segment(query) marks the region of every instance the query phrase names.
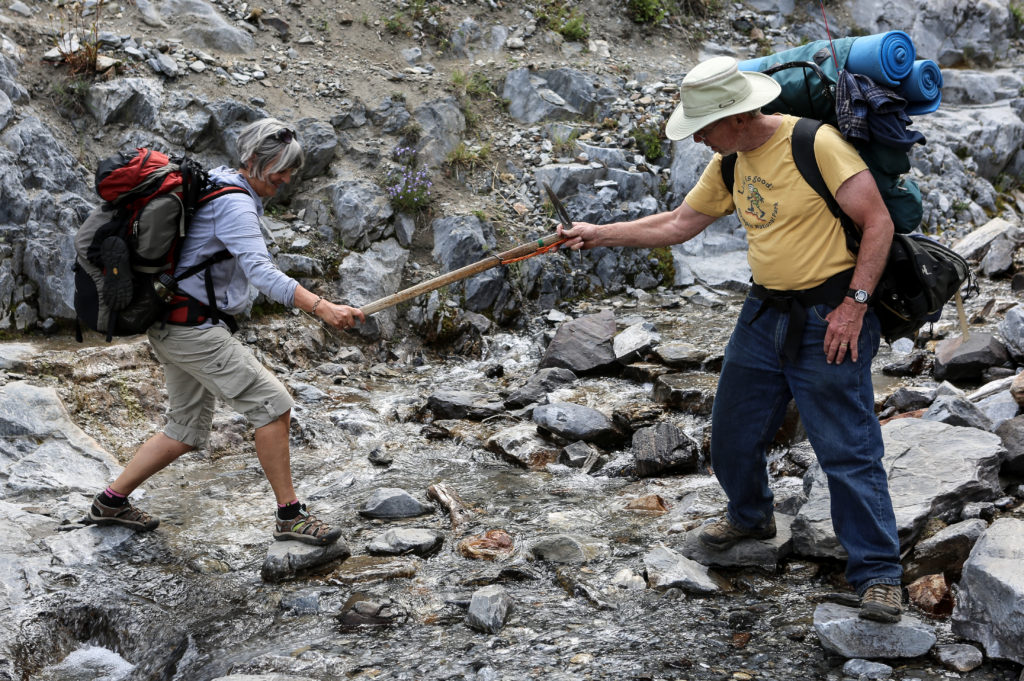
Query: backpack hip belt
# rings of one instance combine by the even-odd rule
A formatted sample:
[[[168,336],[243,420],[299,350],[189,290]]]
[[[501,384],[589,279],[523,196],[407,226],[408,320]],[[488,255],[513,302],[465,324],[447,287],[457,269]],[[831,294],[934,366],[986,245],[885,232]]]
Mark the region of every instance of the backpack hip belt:
[[[787,314],[789,318],[786,334],[783,345],[783,355],[790,363],[795,363],[798,358],[801,340],[807,317],[806,308],[821,304],[837,307],[842,301],[853,275],[854,269],[850,268],[834,275],[818,286],[802,290],[773,290],[753,282],[749,296],[762,302],[750,323],[754,322],[764,311],[766,307],[777,309]]]

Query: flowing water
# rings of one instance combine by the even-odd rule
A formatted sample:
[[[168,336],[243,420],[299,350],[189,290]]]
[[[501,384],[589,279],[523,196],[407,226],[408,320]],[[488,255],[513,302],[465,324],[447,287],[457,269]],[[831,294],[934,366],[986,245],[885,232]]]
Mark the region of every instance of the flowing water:
[[[350,367],[350,376],[329,376],[277,354],[281,326],[255,327],[249,332],[288,382],[314,384],[327,395],[296,408],[292,432],[293,471],[300,496],[318,513],[342,525],[354,557],[284,584],[264,584],[259,571],[269,545],[273,498],[252,450],[250,429],[226,411],[217,415],[227,445],[184,457],[149,481],[137,495],[138,504],[163,520],[157,532],[125,538],[94,563],[67,568],[55,561],[42,594],[21,623],[14,657],[25,678],[41,681],[140,680],[205,681],[232,673],[280,673],[282,679],[552,679],[840,679],[842,661],[823,650],[810,624],[815,603],[824,593],[843,589],[840,564],[793,559],[773,574],[752,569],[719,571],[724,593],[710,598],[643,588],[643,555],[660,544],[677,546],[683,532],[722,512],[724,497],[708,473],[645,479],[586,474],[557,464],[533,470],[515,466],[484,448],[490,435],[523,419],[506,413],[486,420],[434,423],[422,406],[434,390],[461,389],[497,394],[520,386],[535,370],[552,324],[538,318],[525,330],[486,337],[479,357],[449,356],[412,345],[363,344],[368,361]],[[654,322],[664,341],[682,340],[720,352],[736,314],[737,299],[725,307],[705,308],[655,296],[639,301],[626,297],[578,307],[577,315],[613,306],[620,326],[642,320]],[[443,511],[400,521],[372,520],[357,513],[377,488],[400,487],[425,502],[427,488],[440,482],[458,494],[471,516],[457,528]],[[551,397],[612,412],[619,407],[651,404],[651,383],[607,376],[583,378]],[[442,549],[430,557],[366,555],[366,545],[390,526],[435,529],[446,535]],[[526,547],[539,537],[562,533],[595,538],[604,554],[584,564],[562,565],[528,560]],[[72,416],[123,458],[160,422],[159,418],[103,429],[101,407],[77,399]],[[511,616],[499,634],[484,634],[466,625],[466,609],[474,589],[500,583],[515,601]],[[456,549],[459,540],[497,528],[510,534],[516,547],[509,558],[494,561],[467,558]],[[337,619],[355,601],[374,601],[392,615],[390,625],[351,627]],[[893,679],[946,679],[950,673],[926,658],[901,663]],[[64,338],[30,343],[42,362],[79,351]],[[960,677],[988,681],[1017,679],[1013,665],[988,664]],[[707,426],[705,417],[669,411],[664,415],[701,442]],[[627,511],[627,501],[653,493],[665,500],[666,513]],[[153,380],[150,366],[128,375],[138,385]],[[78,493],[63,508],[86,510],[87,497]],[[940,641],[953,641],[946,622],[936,621]],[[330,340],[318,362],[331,361],[338,344]],[[70,533],[117,533],[121,528],[81,528]],[[880,391],[894,382],[877,371]],[[110,375],[88,390],[108,390]],[[876,364],[890,359],[886,345]]]

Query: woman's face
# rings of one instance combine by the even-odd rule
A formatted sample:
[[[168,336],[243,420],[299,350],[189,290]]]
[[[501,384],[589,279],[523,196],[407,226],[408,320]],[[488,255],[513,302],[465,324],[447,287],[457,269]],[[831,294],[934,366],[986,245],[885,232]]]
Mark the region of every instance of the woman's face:
[[[252,187],[261,198],[267,198],[273,196],[281,186],[291,181],[294,170],[290,168],[284,171],[268,174],[265,179],[258,179],[250,173],[251,162],[249,167],[245,168],[242,172],[246,179]]]

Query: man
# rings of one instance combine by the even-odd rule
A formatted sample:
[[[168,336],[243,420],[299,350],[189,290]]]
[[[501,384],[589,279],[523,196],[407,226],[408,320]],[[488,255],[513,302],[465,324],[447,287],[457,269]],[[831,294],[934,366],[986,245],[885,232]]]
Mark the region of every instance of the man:
[[[790,138],[797,117],[761,114],[760,108],[776,98],[781,87],[765,74],[739,72],[734,58],[716,57],[698,65],[683,80],[680,103],[665,126],[669,139],[692,137],[717,152],[698,182],[675,210],[626,222],[601,226],[579,222],[563,233],[568,248],[667,246],[692,239],[717,218],[736,211],[746,230],[753,285],[728,344],[713,408],[711,450],[713,469],[729,500],[726,516],[701,531],[700,542],[713,550],[723,550],[746,538],[766,539],[776,534],[765,454],[783,419],[788,401],[795,400],[816,455],[829,480],[834,530],[848,554],[847,579],[861,597],[861,617],[880,621],[897,622],[902,614],[898,536],[885,471],[880,426],[874,414],[870,362],[880,343],[879,323],[867,302],[884,268],[893,232],[892,222],[870,173],[857,153],[831,126],[819,129],[814,146],[824,179],[841,207],[863,232],[858,256],[849,253],[841,225],[818,194],[803,180],[793,161]],[[737,153],[732,194],[721,177],[721,158]]]
[[[277,119],[264,119],[248,125],[237,138],[241,169],[221,167],[210,172],[213,182],[243,187],[247,192],[221,194],[195,213],[176,268],[182,272],[225,248],[234,257],[212,264],[204,275],[183,279],[168,322],[156,324],[148,330],[148,340],[164,368],[168,397],[167,426],[143,444],[116,480],[95,498],[87,517],[94,523],[121,525],[143,532],[156,528],[160,521],[129,503],[128,495],[151,476],[187,452],[206,445],[217,398],[247,417],[255,428],[255,451],[277,500],[275,539],[292,539],[315,545],[333,544],[342,533],[311,514],[297,498],[291,477],[289,443],[290,414],[293,402],[287,390],[230,331],[223,317],[243,311],[248,306],[250,284],[277,302],[302,309],[341,330],[365,319],[360,309],[332,303],[308,291],[277,268],[268,251],[261,232],[262,199],[273,196],[303,163],[303,150],[294,132]]]

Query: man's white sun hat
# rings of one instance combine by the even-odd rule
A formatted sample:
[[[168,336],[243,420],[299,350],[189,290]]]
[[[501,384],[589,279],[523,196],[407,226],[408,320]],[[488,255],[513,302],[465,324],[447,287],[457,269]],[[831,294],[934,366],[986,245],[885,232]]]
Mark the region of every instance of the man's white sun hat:
[[[758,109],[776,99],[781,91],[780,85],[771,77],[758,72],[738,71],[738,61],[731,57],[723,56],[712,58],[699,64],[684,77],[681,88],[680,102],[666,124],[666,136],[672,140],[684,139],[713,122],[728,116]]]

